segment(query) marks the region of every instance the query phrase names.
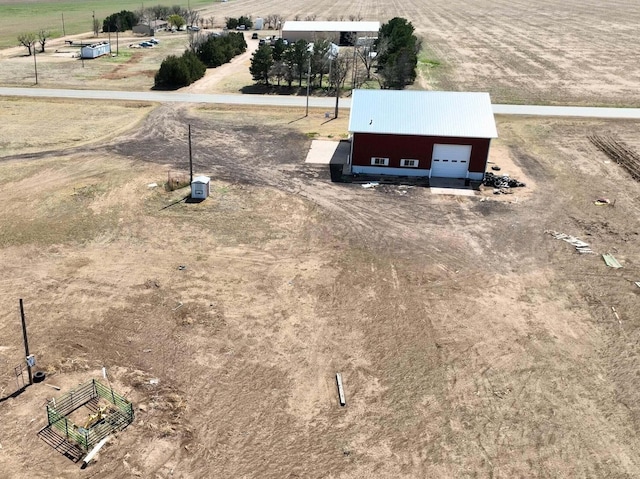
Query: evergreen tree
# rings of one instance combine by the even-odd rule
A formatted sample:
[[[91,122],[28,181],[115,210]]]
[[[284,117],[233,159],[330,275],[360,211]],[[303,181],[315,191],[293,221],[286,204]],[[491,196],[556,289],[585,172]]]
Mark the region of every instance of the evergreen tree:
[[[261,45],[254,53],[252,56],[250,71],[252,78],[258,82],[264,82],[267,86],[269,83],[269,73],[274,63],[271,46],[266,45]]]
[[[102,28],[103,32],[121,32],[132,29],[138,22],[139,18],[134,12],[123,10],[121,12],[110,15],[103,22],[103,26]]]
[[[402,89],[407,85],[413,83],[416,77],[417,55],[421,47],[421,43],[414,34],[414,26],[404,18],[396,17],[381,26],[375,46],[378,53],[376,59],[382,88]]]

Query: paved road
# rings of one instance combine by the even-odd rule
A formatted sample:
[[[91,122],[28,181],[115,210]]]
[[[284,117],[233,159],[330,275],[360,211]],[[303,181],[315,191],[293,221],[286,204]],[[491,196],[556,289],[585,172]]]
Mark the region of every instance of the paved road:
[[[266,95],[200,94],[173,92],[138,92],[87,90],[46,89],[34,88],[12,88],[0,87],[0,96],[14,96],[48,98],[62,98],[108,100],[125,100],[159,102],[213,103],[226,104],[266,106],[292,106],[304,108],[306,104],[306,97]],[[627,119],[640,119],[640,108],[621,108],[553,106],[517,105],[493,104],[494,114],[517,115],[577,117]],[[330,109],[335,108],[335,98],[325,98],[309,97],[309,106]],[[340,108],[350,108],[351,104],[350,98],[340,98]]]

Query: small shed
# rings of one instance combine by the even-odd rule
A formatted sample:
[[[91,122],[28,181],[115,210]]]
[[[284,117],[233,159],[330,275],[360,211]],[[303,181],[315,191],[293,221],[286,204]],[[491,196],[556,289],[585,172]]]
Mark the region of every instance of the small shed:
[[[111,50],[110,43],[106,41],[101,42],[88,45],[83,45],[81,49],[81,58],[86,59],[90,59],[100,57],[100,56],[110,54]]]
[[[209,196],[210,190],[210,178],[206,176],[198,176],[194,177],[191,183],[191,199],[205,199]]]
[[[349,129],[352,136],[350,160],[352,173],[400,176],[444,177],[474,180],[482,180],[487,164],[491,140],[498,137],[489,93],[467,92],[372,90],[353,90]]]

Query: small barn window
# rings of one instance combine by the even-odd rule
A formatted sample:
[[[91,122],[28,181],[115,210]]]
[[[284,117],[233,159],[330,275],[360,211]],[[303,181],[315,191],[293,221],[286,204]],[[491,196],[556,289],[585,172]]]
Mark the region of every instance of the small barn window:
[[[416,159],[401,159],[400,164],[401,167],[410,167],[417,168],[419,165],[419,161]]]
[[[376,157],[372,157],[371,160],[371,165],[376,166],[388,166],[389,162],[389,158]]]

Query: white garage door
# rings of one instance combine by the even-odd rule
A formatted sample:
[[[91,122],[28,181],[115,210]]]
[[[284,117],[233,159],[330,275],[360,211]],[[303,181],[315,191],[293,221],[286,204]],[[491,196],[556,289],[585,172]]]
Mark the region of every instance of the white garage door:
[[[469,166],[471,151],[471,145],[461,145],[435,144],[433,151],[431,171],[431,177],[461,178],[466,178]]]

